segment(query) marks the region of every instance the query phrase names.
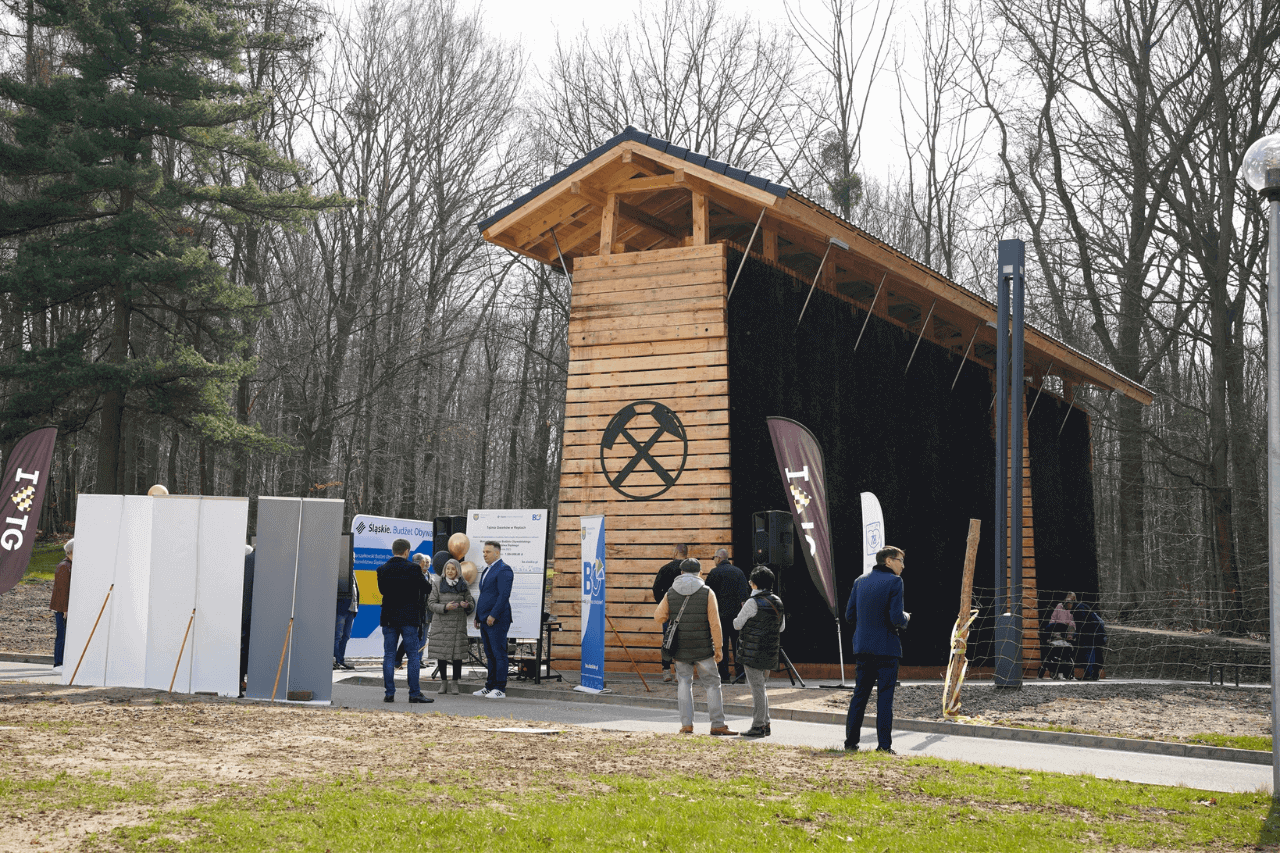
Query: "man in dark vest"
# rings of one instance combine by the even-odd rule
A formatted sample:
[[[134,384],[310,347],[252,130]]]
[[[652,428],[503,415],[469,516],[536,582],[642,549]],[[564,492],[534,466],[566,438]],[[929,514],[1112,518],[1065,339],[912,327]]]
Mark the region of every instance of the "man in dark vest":
[[[671,650],[678,684],[678,705],[681,721],[680,733],[692,733],[694,710],[692,683],[695,670],[706,691],[708,709],[711,725],[710,734],[714,736],[733,736],[738,734],[726,728],[721,681],[716,665],[723,657],[722,634],[715,594],[699,578],[700,564],[697,559],[686,559],[681,564],[681,572],[655,611],[655,621],[664,624],[674,622],[674,639]]]
[[[891,749],[893,701],[902,649],[897,631],[906,627],[911,615],[903,610],[904,585],[900,576],[904,567],[904,550],[890,546],[876,552],[877,562],[872,571],[855,580],[844,618],[851,624],[857,677],[846,720],[845,751],[858,752],[861,727],[872,687],[876,688],[878,696],[876,722],[878,751],[897,754]]]
[[[751,594],[747,578],[741,569],[729,562],[728,550],[722,548],[717,550],[714,557],[715,565],[706,578],[706,584],[715,595],[718,603],[720,619],[724,633],[722,646],[725,650],[725,657],[719,662],[718,669],[722,682],[730,682],[729,650],[732,650],[736,674],[735,683],[743,678],[739,632],[734,626],[735,618]]]
[[[780,634],[785,628],[785,616],[782,602],[772,591],[774,576],[771,570],[764,566],[757,566],[753,571],[749,581],[752,592],[733,621],[733,625],[740,633],[740,666],[745,668],[746,680],[751,690],[753,702],[753,719],[751,728],[743,735],[748,738],[767,737],[771,734],[766,685],[769,673],[777,668],[779,660]]]
[[[652,593],[655,602],[661,603],[674,582],[680,573],[680,566],[682,562],[688,555],[688,545],[683,543],[676,543],[674,547],[674,558],[662,566],[658,571],[652,587]],[[671,672],[672,659],[668,649],[663,645],[661,652],[662,677],[664,682],[669,682],[673,680]],[[663,624],[663,636],[665,636],[667,626]]]
[[[407,653],[407,674],[410,703],[430,703],[435,700],[423,695],[420,689],[420,653],[422,646],[419,635],[423,599],[429,594],[430,586],[419,567],[409,560],[410,544],[406,539],[396,539],[392,544],[393,557],[377,569],[377,585],[382,598],[381,621],[384,643],[383,667],[385,702],[394,702],[394,660],[398,643],[403,638]]]

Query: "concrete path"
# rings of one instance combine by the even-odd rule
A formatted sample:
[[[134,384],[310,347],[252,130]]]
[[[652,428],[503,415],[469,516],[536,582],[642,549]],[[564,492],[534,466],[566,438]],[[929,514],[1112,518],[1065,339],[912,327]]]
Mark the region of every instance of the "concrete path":
[[[1023,769],[1052,771],[1153,784],[1227,792],[1271,791],[1271,766],[1058,744],[1030,743],[895,729],[894,748],[902,756],[922,756]],[[334,672],[333,706],[352,709],[491,717],[496,727],[506,724],[582,725],[603,730],[677,733],[679,722],[675,708],[614,704],[620,697],[610,697],[610,704],[588,700],[585,696],[574,696],[575,701],[512,696],[498,701],[469,695],[441,696],[433,692],[438,684],[423,680],[423,688],[434,703],[409,705],[402,673],[397,673],[398,690],[395,704],[384,703],[380,669],[364,668],[357,672]],[[842,749],[844,726],[774,718],[771,738],[748,743],[772,743],[826,749]],[[0,680],[60,685],[62,676],[53,673],[49,664],[0,661]],[[737,732],[750,727],[750,718],[730,712],[726,723]],[[695,733],[705,734],[710,729],[704,710],[695,715]],[[863,728],[861,743],[875,745],[874,729]],[[695,687],[695,699],[702,693]]]
[[[1052,771],[1169,786],[1183,786],[1220,792],[1248,792],[1271,789],[1271,768],[1267,766],[1047,744],[1037,744],[908,731],[894,731],[894,749],[902,756],[923,756],[1031,770]],[[436,702],[424,705],[408,705],[405,687],[399,685],[395,705],[384,704],[381,686],[352,686],[336,680],[332,699],[336,706],[358,709],[493,717],[496,727],[508,723],[572,724],[616,731],[678,732],[679,718],[674,708],[653,708],[513,697],[491,700],[470,695],[442,696],[427,692]],[[771,743],[827,749],[842,749],[844,734],[843,726],[775,719],[771,724],[773,737],[748,743]],[[728,727],[739,732],[750,727],[750,718],[729,714]],[[706,734],[710,728],[704,711],[695,714],[695,734]],[[864,728],[860,740],[874,747],[876,739],[874,728]],[[435,687],[423,681],[424,691]]]

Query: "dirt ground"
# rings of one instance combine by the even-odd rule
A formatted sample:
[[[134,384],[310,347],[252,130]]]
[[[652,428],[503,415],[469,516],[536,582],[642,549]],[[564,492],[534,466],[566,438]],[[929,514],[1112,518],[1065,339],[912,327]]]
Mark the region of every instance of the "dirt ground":
[[[834,785],[874,773],[878,784],[891,786],[898,773],[892,766],[871,769],[811,750],[758,750],[741,743],[645,733],[604,732],[546,722],[517,725],[557,729],[555,736],[501,732],[504,721],[425,714],[264,706],[208,697],[171,699],[154,691],[0,683],[0,779],[106,779],[116,785],[148,780],[167,791],[163,809],[184,809],[228,797],[264,791],[272,782],[373,775],[382,779],[404,774],[435,783],[482,781],[495,789],[522,789],[536,776],[543,788],[552,783],[560,796],[572,795],[585,784],[584,775],[676,773],[728,779],[745,773],[804,785],[815,773],[814,760],[825,761],[824,778]],[[154,807],[147,804],[61,809],[38,802],[34,800],[0,817],[0,850],[80,850],[89,834],[147,822]],[[94,849],[115,849],[99,837]]]

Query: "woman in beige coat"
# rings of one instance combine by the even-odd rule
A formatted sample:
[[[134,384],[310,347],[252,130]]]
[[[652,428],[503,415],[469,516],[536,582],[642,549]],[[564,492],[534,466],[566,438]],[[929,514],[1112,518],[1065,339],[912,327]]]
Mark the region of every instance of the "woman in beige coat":
[[[468,654],[468,638],[467,633],[468,615],[474,610],[475,604],[467,583],[461,576],[461,566],[457,560],[451,559],[444,566],[442,576],[433,587],[428,600],[428,607],[434,615],[429,630],[429,648],[432,655],[438,660],[442,683],[438,693],[458,694],[462,660]],[[446,663],[452,662],[453,676],[451,683],[447,676]]]

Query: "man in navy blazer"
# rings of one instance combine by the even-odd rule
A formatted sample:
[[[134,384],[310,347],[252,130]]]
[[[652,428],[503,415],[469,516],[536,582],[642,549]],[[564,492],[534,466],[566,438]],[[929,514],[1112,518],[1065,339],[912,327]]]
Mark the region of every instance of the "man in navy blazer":
[[[495,541],[486,541],[482,553],[486,565],[480,576],[474,623],[480,630],[486,660],[487,674],[485,686],[472,695],[498,699],[505,698],[508,667],[507,645],[512,616],[510,597],[514,577],[512,569],[501,560],[501,545]]]
[[[904,584],[900,576],[903,570],[905,553],[902,549],[890,546],[876,552],[877,563],[871,571],[855,581],[846,609],[845,618],[853,627],[853,651],[856,659],[857,677],[846,720],[845,750],[855,752],[859,749],[860,732],[873,683],[877,690],[876,728],[879,751],[895,754],[891,747],[893,701],[902,649],[897,630],[907,627],[911,615],[903,610]]]

